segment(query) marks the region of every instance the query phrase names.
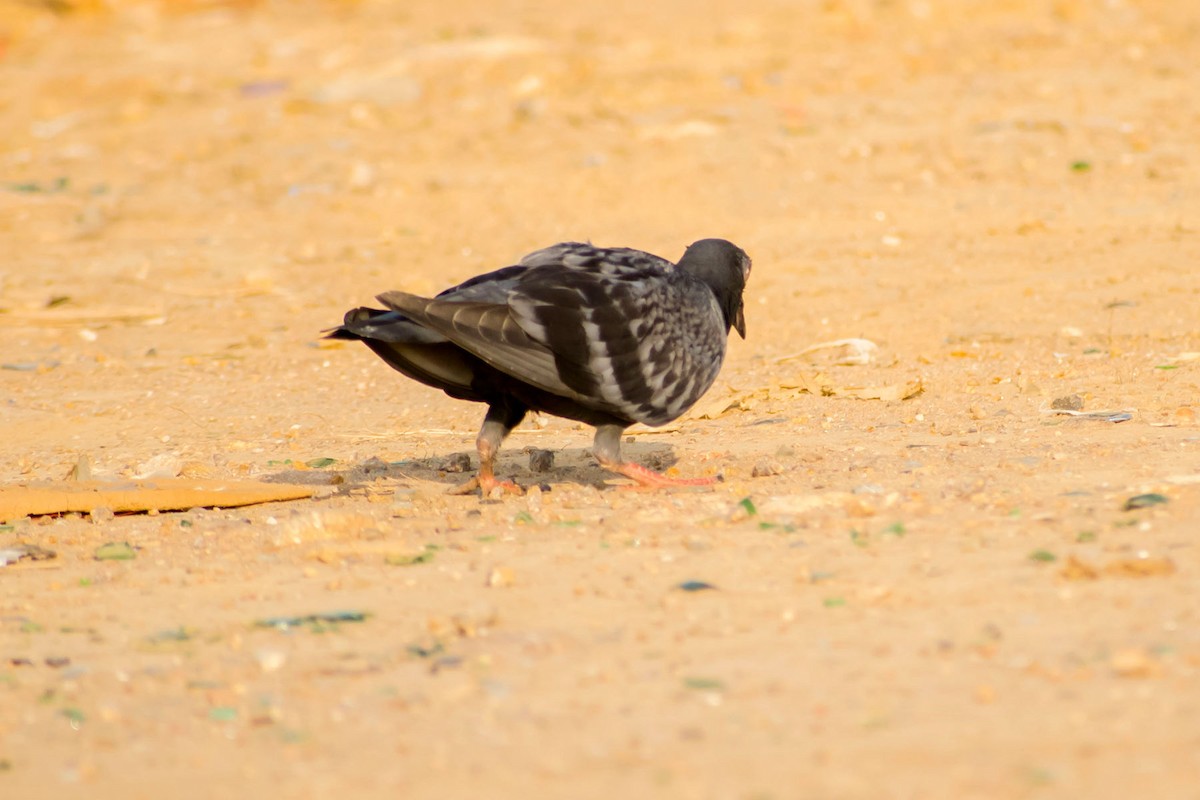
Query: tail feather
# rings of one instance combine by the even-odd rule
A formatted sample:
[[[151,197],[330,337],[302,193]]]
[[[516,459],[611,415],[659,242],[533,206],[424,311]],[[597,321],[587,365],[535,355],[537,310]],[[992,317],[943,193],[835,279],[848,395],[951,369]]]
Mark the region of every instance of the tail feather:
[[[444,336],[424,327],[396,311],[360,307],[348,311],[345,315],[343,325],[327,330],[325,338],[333,339],[366,341],[370,340],[401,344],[438,344],[448,341]]]

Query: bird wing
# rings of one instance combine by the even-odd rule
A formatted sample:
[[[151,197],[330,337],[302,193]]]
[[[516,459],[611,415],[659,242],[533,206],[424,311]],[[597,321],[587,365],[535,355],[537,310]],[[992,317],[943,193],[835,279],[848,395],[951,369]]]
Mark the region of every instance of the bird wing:
[[[395,291],[378,296],[382,303],[433,330],[507,374],[585,406],[649,424],[662,424],[684,412],[712,383],[724,354],[725,338],[716,301],[711,292],[676,273],[669,262],[641,251],[565,243],[527,255],[515,271],[502,275],[504,301],[477,282],[471,293],[488,300],[461,300],[463,292],[451,291],[431,300]]]
[[[503,303],[466,302],[425,298],[394,290],[378,296],[379,301],[418,323],[444,336],[458,346],[480,358],[499,370],[553,393],[581,401],[586,399],[563,382],[557,373],[553,353],[547,348],[529,337],[513,316],[509,307]]]

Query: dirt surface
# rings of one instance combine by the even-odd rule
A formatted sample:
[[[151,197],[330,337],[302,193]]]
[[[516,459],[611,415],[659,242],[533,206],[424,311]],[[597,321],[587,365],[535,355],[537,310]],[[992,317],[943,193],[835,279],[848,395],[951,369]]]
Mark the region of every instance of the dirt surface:
[[[150,475],[313,483],[317,498],[227,510],[21,518],[0,527],[0,548],[42,547],[0,570],[0,791],[5,798],[146,797],[1196,798],[1200,789],[1200,360],[1200,127],[1196,9],[1176,0],[913,2],[564,3],[468,0],[456,3],[0,3],[0,480],[65,480],[82,456],[100,479]],[[501,500],[449,496],[457,454],[470,453],[483,410],[402,379],[360,345],[319,341],[319,332],[385,289],[428,293],[558,240],[639,247],[671,258],[707,235],[733,239],[753,256],[745,342],[734,338],[721,380],[690,416],[662,431],[631,431],[628,456],[687,476],[724,474],[711,491],[629,492],[590,460],[591,429],[551,418],[527,424],[506,443],[498,473],[540,490]],[[875,342],[869,363],[846,363],[847,348],[805,349],[847,337]],[[549,472],[531,473],[527,447],[554,451]],[[1166,502],[1125,510],[1129,498],[1150,492]]]

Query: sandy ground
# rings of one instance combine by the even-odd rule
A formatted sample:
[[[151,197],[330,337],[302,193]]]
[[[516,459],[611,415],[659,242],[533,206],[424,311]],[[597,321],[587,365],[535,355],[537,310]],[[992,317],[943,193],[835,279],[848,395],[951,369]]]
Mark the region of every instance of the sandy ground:
[[[57,557],[0,567],[0,794],[7,798],[391,797],[968,798],[1200,798],[1200,364],[1199,17],[1185,1],[978,0],[568,4],[517,0],[384,3],[0,3],[0,481],[62,480],[81,457],[113,479],[143,472],[314,483],[320,498],[227,510],[19,519],[0,527],[0,548],[38,543]],[[318,341],[346,310],[389,288],[428,293],[560,239],[639,247],[672,258],[706,235],[733,239],[754,257],[745,342],[734,338],[721,380],[692,415],[664,431],[634,433],[627,454],[683,475],[724,475],[712,491],[628,492],[589,459],[590,429],[550,418],[522,427],[501,454],[500,473],[545,489],[502,501],[444,494],[466,476],[441,469],[472,448],[482,410],[401,379],[361,346]],[[879,345],[868,364],[845,364],[841,350],[805,348],[853,336]],[[528,447],[555,451],[550,472],[530,473]],[[96,560],[107,543],[131,544],[134,560]],[[1167,501],[1126,511],[1128,499],[1148,492]],[[1046,413],[1063,401],[1095,417]]]

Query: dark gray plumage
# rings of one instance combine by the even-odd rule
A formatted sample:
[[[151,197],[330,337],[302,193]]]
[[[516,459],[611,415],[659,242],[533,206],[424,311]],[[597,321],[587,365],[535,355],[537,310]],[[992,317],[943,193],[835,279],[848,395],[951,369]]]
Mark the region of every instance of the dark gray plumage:
[[[601,465],[649,486],[711,482],[675,480],[620,459],[620,435],[630,424],[664,425],[687,411],[711,385],[721,368],[730,327],[745,337],[742,293],[752,267],[748,255],[725,239],[704,239],[689,246],[677,266],[652,254],[625,248],[600,248],[580,243],[561,243],[529,254],[518,263],[471,279],[428,299],[393,290],[377,297],[388,309],[351,309],[329,338],[361,340],[397,371],[457,398],[486,403],[489,408],[477,441],[481,463],[476,482],[486,495],[496,483],[491,468],[502,439],[532,409],[596,426],[594,453]]]

